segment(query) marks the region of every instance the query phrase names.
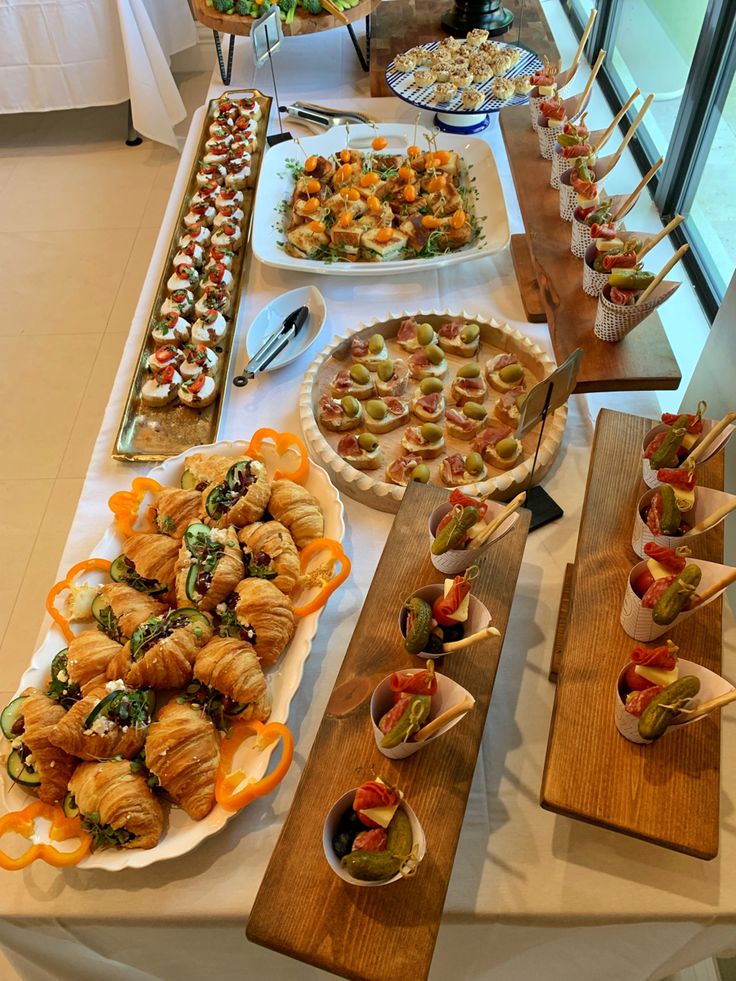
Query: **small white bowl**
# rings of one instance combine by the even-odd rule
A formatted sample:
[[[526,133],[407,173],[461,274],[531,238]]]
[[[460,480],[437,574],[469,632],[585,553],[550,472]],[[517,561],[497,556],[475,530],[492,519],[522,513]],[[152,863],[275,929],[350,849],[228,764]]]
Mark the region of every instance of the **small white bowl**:
[[[490,613],[483,603],[471,594],[469,602],[469,611],[468,618],[464,624],[464,636],[468,636],[483,629],[491,623],[492,618]],[[435,584],[420,588],[407,597],[404,603],[415,597],[425,600],[431,607],[435,600],[444,594],[443,585]],[[399,616],[399,628],[404,639],[406,635],[408,612],[403,604]],[[449,655],[446,654],[435,654],[423,651],[415,656],[425,659],[435,659]]]
[[[431,545],[435,539],[437,527],[444,516],[454,508],[448,501],[433,510],[429,518],[428,526],[430,541],[430,556],[433,566],[446,575],[456,575],[461,573],[471,566],[477,563],[490,547],[512,530],[519,518],[518,512],[514,512],[499,526],[490,538],[480,547],[476,549],[451,549],[440,555],[434,555],[431,551]],[[502,503],[486,501],[488,508],[484,520],[487,525],[506,505]]]
[[[414,754],[447,732],[464,718],[465,713],[454,718],[425,741],[415,742],[404,742],[394,748],[385,748],[380,745],[384,735],[378,724],[383,715],[393,706],[393,693],[390,687],[391,675],[388,675],[375,689],[371,699],[370,708],[374,736],[378,750],[385,756],[391,759],[404,759]],[[444,675],[437,673],[438,689],[432,697],[432,706],[425,724],[429,722],[453,706],[472,696],[466,689]],[[403,670],[401,674],[412,675],[422,672],[422,668]]]
[[[352,806],[358,788],[354,788],[341,796],[330,809],[326,817],[323,827],[323,848],[325,856],[331,868],[344,882],[361,887],[379,887],[398,881],[404,877],[399,873],[388,879],[381,881],[369,881],[356,879],[343,868],[332,846],[332,842],[341,818]],[[407,813],[411,827],[413,838],[413,844],[416,849],[416,860],[417,864],[421,862],[426,852],[426,838],[422,827],[415,813],[403,798],[398,806]]]
[[[701,704],[732,690],[733,686],[720,676],[698,664],[682,658],[678,658],[678,677],[695,676],[700,680],[700,689],[693,705]],[[616,682],[615,697],[615,723],[619,733],[631,742],[644,745],[648,745],[655,741],[642,738],[638,731],[639,718],[628,713],[625,708],[625,699],[622,694],[624,677],[629,667],[628,663],[621,671]],[[672,725],[667,729],[678,729],[697,722],[706,717],[705,715],[695,719],[687,720]]]
[[[280,327],[287,316],[301,306],[308,306],[310,316],[295,338],[264,370],[266,372],[281,368],[293,361],[308,349],[317,338],[326,319],[326,302],[320,291],[313,286],[306,286],[282,294],[266,305],[256,316],[249,327],[246,337],[246,348],[249,360],[253,357],[268,337]]]

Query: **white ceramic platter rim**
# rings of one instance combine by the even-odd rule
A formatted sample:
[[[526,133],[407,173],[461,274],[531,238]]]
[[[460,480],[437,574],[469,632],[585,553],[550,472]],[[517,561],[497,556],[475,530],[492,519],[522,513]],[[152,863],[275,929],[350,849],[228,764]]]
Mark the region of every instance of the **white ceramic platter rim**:
[[[477,193],[474,208],[484,240],[455,251],[426,259],[410,259],[381,262],[329,262],[291,257],[277,244],[284,234],[281,230],[283,219],[281,209],[284,202],[292,198],[293,180],[286,167],[286,160],[299,154],[299,148],[290,143],[283,143],[271,148],[264,161],[256,196],[252,234],[252,247],[257,258],[266,265],[312,274],[352,276],[377,276],[415,272],[439,267],[492,254],[507,247],[510,235],[503,190],[490,146],[476,138],[442,133],[438,140],[438,148],[458,151],[468,166],[473,166]],[[345,147],[346,137],[343,129],[336,127],[325,133],[300,139],[305,153],[327,156]],[[385,152],[391,152],[391,138],[400,139],[404,150],[416,140],[418,145],[425,146],[424,134],[433,135],[428,129],[407,124],[380,124],[379,133],[390,140]],[[351,146],[377,134],[373,127],[363,125],[351,127]]]
[[[148,850],[123,849],[119,850],[106,849],[91,853],[74,868],[116,871],[126,868],[142,868],[157,862],[178,857],[190,851],[207,838],[220,831],[237,812],[231,812],[216,804],[208,816],[199,822],[191,821],[179,808],[171,808],[168,827],[158,845]],[[266,670],[274,702],[270,721],[286,723],[291,700],[301,681],[304,663],[310,652],[321,610],[299,619],[296,632],[285,654],[274,669]],[[319,501],[325,516],[325,535],[342,542],[345,530],[343,505],[335,488],[324,469],[310,461],[310,471],[305,485]],[[246,441],[221,441],[214,444],[194,447],[157,465],[150,471],[149,476],[163,484],[178,486],[185,457],[195,453],[234,455],[244,453],[248,445]],[[57,626],[52,624],[23,675],[16,694],[29,686],[44,687],[52,658],[66,643]],[[122,541],[111,522],[104,535],[91,552],[92,556],[112,559],[120,554]],[[257,780],[265,773],[271,753],[277,744],[272,744],[270,748],[248,758],[247,772]],[[9,781],[4,777],[2,783],[2,799],[8,810],[15,810],[24,805],[17,792],[8,801]],[[26,803],[35,799],[24,795]]]
[[[372,478],[367,471],[358,471],[339,456],[326,440],[317,423],[312,406],[312,392],[320,368],[338,346],[356,334],[386,322],[411,317],[420,318],[430,316],[445,318],[462,318],[492,327],[500,331],[536,360],[546,376],[554,369],[554,364],[544,350],[516,329],[480,314],[448,310],[424,309],[417,311],[388,312],[385,316],[364,322],[336,337],[315,358],[305,374],[299,397],[299,405],[302,428],[311,448],[317,455],[322,463],[347,485],[363,493],[370,492],[378,499],[385,498],[394,499],[397,507],[403,496],[405,487]],[[511,486],[528,480],[531,472],[532,457],[528,457],[517,467],[480,482],[463,486],[464,491],[469,494],[482,494],[494,491],[502,492]],[[563,436],[567,414],[567,405],[558,409],[547,422],[537,461],[537,471],[551,464]]]

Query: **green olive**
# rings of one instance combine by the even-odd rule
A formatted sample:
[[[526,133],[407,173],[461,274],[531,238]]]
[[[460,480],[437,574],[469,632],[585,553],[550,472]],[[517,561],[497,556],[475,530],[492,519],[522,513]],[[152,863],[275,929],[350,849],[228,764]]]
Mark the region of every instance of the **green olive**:
[[[418,464],[411,473],[411,480],[425,484],[430,480],[430,472],[429,467],[425,464]]]
[[[505,460],[511,459],[517,452],[517,440],[512,437],[507,437],[500,440],[495,446],[495,450],[498,456]]]
[[[519,381],[523,378],[524,372],[523,365],[516,363],[501,368],[498,373],[499,377],[504,383],[509,384],[515,383]]]
[[[444,359],[444,354],[440,347],[434,344],[430,344],[425,349],[427,357],[432,364],[436,366],[440,365]]]
[[[443,432],[440,427],[432,423],[424,423],[421,427],[421,433],[422,437],[426,442],[430,442],[432,443],[440,441],[443,437]]]
[[[374,355],[378,354],[384,350],[385,344],[384,338],[381,334],[377,333],[372,335],[369,341],[368,348],[369,352]]]
[[[467,472],[475,475],[483,473],[484,468],[484,463],[480,453],[473,452],[466,457],[465,468]]]
[[[373,452],[377,449],[379,444],[372,434],[368,433],[362,433],[358,438],[358,443],[361,448],[369,453]]]
[[[342,406],[346,414],[351,417],[357,416],[360,412],[360,402],[355,398],[351,396],[346,396],[341,399]]]
[[[480,331],[479,325],[475,323],[468,324],[461,330],[459,335],[462,342],[468,344],[474,341],[479,337]]]
[[[476,362],[470,362],[458,368],[457,377],[468,378],[476,378],[480,376],[480,365]]]
[[[378,366],[377,373],[378,376],[381,381],[388,382],[393,377],[394,371],[394,363],[392,359],[387,359]]]
[[[357,383],[361,385],[364,385],[370,382],[370,371],[362,364],[354,364],[351,368],[349,373],[352,379]]]
[[[469,418],[477,421],[485,419],[487,415],[487,410],[481,404],[470,401],[464,405],[463,410],[464,414]]]
[[[418,326],[416,334],[416,339],[420,345],[425,346],[433,343],[435,339],[435,331],[431,324],[427,323],[423,323]]]
[[[441,379],[433,377],[429,377],[421,380],[419,387],[423,395],[427,395],[442,392],[444,387]]]
[[[365,411],[372,419],[381,420],[385,418],[387,414],[387,408],[385,403],[381,400],[370,400],[365,403]]]

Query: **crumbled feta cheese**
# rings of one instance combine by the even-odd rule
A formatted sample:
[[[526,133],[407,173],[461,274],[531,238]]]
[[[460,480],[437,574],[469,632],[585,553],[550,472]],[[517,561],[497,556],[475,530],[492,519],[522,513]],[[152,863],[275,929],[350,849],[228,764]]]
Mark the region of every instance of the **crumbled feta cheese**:
[[[110,730],[115,727],[115,723],[107,717],[101,716],[94,720],[91,726],[85,730],[85,734],[106,735]]]
[[[224,602],[220,602],[222,603],[217,604],[216,609],[217,614],[221,616],[227,612],[227,604]]]
[[[24,762],[27,767],[31,767],[33,765],[34,759],[33,755],[29,754],[26,758]]]
[[[18,737],[13,740],[11,744],[11,749],[21,749],[23,745],[22,738]]]
[[[228,528],[222,528],[220,529],[213,529],[210,533],[210,539],[224,545],[228,539]]]
[[[62,669],[58,671],[57,676],[57,680],[63,683],[69,680],[68,674],[66,670],[62,668]]]
[[[107,692],[120,691],[125,691],[126,689],[125,683],[121,678],[116,680],[106,682],[105,689],[106,687]]]

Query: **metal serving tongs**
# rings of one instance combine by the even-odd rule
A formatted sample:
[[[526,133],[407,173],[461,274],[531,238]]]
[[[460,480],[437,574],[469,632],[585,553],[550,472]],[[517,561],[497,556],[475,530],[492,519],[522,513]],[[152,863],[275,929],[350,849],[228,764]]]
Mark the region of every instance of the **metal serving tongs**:
[[[348,124],[369,124],[375,121],[366,115],[358,112],[348,112],[319,105],[300,101],[297,101],[288,106],[280,106],[278,111],[301,121],[303,125],[317,132]]]
[[[306,322],[309,316],[309,307],[301,306],[286,317],[281,326],[269,336],[250,360],[243,373],[233,378],[233,384],[237,387],[244,387],[253,379],[258,372],[265,369],[297,335]]]

